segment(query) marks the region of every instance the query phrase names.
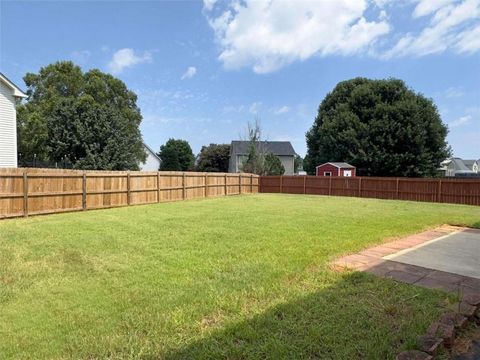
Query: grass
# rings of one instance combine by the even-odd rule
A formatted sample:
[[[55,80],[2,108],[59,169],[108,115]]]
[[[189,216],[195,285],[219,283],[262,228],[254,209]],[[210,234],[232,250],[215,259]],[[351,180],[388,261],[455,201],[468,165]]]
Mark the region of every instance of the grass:
[[[414,233],[445,223],[480,227],[480,207],[334,197],[264,194],[142,206],[0,221],[0,358],[102,359],[255,358],[391,359],[397,351],[414,347],[416,335],[425,329],[453,300],[444,293],[401,284],[360,273],[341,274],[330,271],[327,263],[337,256],[357,251],[390,238]]]

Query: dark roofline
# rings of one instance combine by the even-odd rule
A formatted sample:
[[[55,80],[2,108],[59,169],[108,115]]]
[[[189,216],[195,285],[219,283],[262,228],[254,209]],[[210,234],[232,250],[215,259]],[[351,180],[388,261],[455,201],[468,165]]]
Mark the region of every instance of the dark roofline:
[[[21,96],[27,98],[28,96],[24,91],[19,88],[16,84],[7,77],[4,73],[0,72],[1,77],[2,77],[8,82],[8,86],[9,85],[18,91],[24,96]]]
[[[353,169],[357,167],[351,165],[347,163],[333,162],[328,162],[321,164],[315,167],[317,168],[328,164],[329,164],[336,167],[340,169],[341,168],[351,168]],[[340,166],[337,164],[344,164],[348,166]]]
[[[271,141],[263,140],[258,143],[259,146],[265,146],[266,150],[273,153],[278,156],[295,156],[296,153],[290,141]],[[230,150],[230,155],[248,155],[248,146],[250,141],[245,140],[232,140]]]
[[[157,154],[149,147],[146,143],[142,142],[143,146],[155,157],[160,161],[161,161],[161,160]]]

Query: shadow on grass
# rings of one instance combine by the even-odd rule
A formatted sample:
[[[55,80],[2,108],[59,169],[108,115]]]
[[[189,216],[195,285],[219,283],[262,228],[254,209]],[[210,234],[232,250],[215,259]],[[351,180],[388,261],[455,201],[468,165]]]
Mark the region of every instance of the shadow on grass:
[[[472,226],[474,228],[480,229],[480,221],[473,223]]]
[[[431,322],[439,316],[447,302],[447,294],[380,279],[363,273],[351,273],[343,276],[340,281],[329,287],[292,302],[276,306],[250,319],[221,328],[209,329],[203,339],[165,354],[164,359],[207,359],[217,358],[240,359],[289,359],[293,358],[344,359],[392,359],[398,351],[414,347],[416,336],[424,331]]]

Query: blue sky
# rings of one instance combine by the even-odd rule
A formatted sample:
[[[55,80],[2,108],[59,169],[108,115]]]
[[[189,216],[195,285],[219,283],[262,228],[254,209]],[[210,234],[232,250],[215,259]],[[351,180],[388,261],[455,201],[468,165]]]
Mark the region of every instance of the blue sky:
[[[145,142],[156,150],[170,137],[187,139],[197,153],[203,144],[226,143],[243,136],[247,122],[259,118],[267,140],[291,140],[298,154],[306,154],[305,132],[311,127],[321,100],[340,81],[359,76],[374,78],[396,77],[404,80],[410,87],[434,100],[444,121],[450,128],[448,140],[457,157],[480,158],[480,0],[419,0],[253,1],[50,1],[8,1],[0,0],[0,70],[20,86],[25,87],[22,78],[26,72],[37,72],[40,67],[59,60],[72,60],[84,69],[99,68],[121,78],[138,96],[138,103],[144,119],[141,128]]]

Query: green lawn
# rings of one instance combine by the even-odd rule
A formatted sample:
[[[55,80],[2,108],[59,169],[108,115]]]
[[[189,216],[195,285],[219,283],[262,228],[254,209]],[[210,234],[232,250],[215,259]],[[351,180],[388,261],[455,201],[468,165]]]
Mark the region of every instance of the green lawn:
[[[359,250],[390,238],[414,233],[445,223],[480,227],[480,207],[335,197],[262,194],[142,206],[0,221],[0,358],[52,359],[266,358],[379,359],[392,358],[397,351],[414,346],[416,335],[424,330],[454,299],[439,291],[431,291],[376,278],[362,273],[339,274],[329,270],[328,264],[334,257]]]

